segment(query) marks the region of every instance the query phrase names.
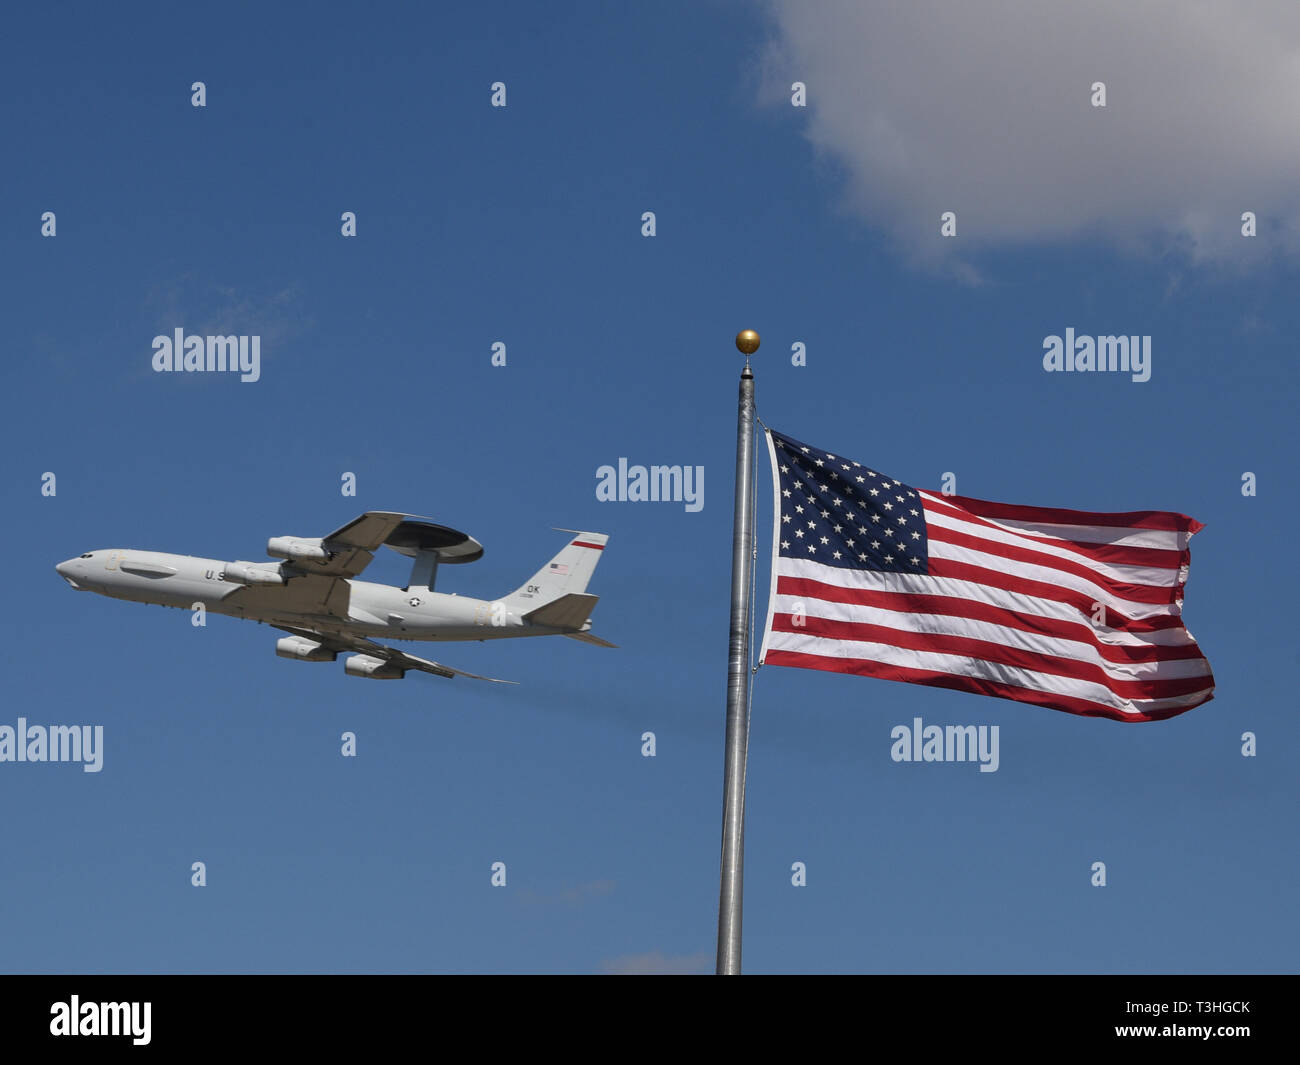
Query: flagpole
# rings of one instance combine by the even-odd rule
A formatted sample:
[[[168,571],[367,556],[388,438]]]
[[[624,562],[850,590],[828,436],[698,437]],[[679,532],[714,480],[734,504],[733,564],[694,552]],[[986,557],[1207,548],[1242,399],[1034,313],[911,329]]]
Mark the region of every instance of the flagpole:
[[[716,974],[739,975],[741,970],[745,796],[749,719],[749,646],[752,605],[751,570],[754,512],[753,481],[755,405],[754,382],[748,359],[759,348],[759,334],[746,329],[736,336],[736,347],[746,357],[739,388],[731,595],[730,636],[726,720],[724,798]]]

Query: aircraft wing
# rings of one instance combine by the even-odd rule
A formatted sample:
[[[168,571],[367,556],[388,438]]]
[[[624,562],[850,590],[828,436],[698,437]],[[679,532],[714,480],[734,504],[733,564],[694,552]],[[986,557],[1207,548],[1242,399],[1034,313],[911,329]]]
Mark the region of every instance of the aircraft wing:
[[[372,552],[382,544],[392,532],[407,516],[401,513],[374,511],[363,514],[322,539],[332,545],[344,545]]]
[[[319,540],[306,541],[314,546],[313,550],[327,552],[328,558],[294,557],[290,554],[280,554],[288,559],[283,565],[297,572],[339,578],[354,577],[361,573],[373,558],[373,554],[405,519],[406,515],[393,512],[371,511],[364,514]],[[278,554],[273,548],[279,541],[287,542],[297,540],[292,536],[273,539],[267,553]]]
[[[455,669],[355,635],[331,632],[321,632],[309,629],[277,625],[273,627],[290,634],[318,642],[330,651],[361,654],[381,659],[399,669],[414,669],[446,678],[460,676],[497,683],[517,684],[517,682],[487,677]]]

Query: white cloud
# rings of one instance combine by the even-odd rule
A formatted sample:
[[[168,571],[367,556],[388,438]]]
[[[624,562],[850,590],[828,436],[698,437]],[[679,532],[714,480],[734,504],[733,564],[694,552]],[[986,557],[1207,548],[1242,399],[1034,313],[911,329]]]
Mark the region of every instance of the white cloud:
[[[843,168],[845,207],[891,235],[909,256],[921,261],[953,263],[976,249],[1097,238],[1132,250],[1182,250],[1191,260],[1248,262],[1280,249],[1300,253],[1300,5],[1293,0],[1087,0],[908,0],[901,2],[770,0],[776,34],[764,62],[764,97],[788,107],[791,81],[807,83],[808,108],[796,111],[818,153]],[[939,237],[939,215],[949,209],[958,215],[958,238]],[[1260,235],[1252,240],[1241,237],[1241,213],[1256,211]],[[1107,107],[1090,106],[1091,85],[1106,83]]]
[[[146,307],[159,331],[166,334],[179,327],[194,335],[256,334],[261,336],[263,345],[270,346],[294,337],[313,324],[301,311],[298,287],[292,284],[265,294],[218,283],[201,281],[189,273],[155,284],[146,297]]]
[[[638,955],[626,955],[604,961],[601,967],[603,973],[614,975],[678,975],[707,974],[713,972],[715,960],[713,953],[703,952],[689,955],[667,956],[658,950]]]
[[[526,888],[520,890],[517,895],[520,901],[533,905],[544,905],[567,904],[573,906],[581,906],[592,900],[605,897],[613,893],[616,887],[615,880],[603,879],[565,888],[554,894],[539,893]]]

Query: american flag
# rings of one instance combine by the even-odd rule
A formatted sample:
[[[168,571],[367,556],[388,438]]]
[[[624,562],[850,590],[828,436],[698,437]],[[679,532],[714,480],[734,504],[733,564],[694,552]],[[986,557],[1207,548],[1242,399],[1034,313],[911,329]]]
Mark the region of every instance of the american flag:
[[[768,430],[775,499],[772,590],[760,662],[856,674],[997,696],[1077,714],[1131,721],[1167,719],[1212,699],[1214,681],[1209,664],[1180,619],[1190,557],[1188,541],[1203,525],[1181,514],[1153,511],[1098,513],[1001,504],[919,490],[861,464]]]

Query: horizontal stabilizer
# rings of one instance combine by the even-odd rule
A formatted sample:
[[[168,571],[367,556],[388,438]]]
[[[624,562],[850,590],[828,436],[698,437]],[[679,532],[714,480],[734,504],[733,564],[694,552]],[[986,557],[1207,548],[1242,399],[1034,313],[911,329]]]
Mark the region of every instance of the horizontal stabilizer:
[[[595,635],[589,632],[580,632],[576,633],[568,633],[562,634],[567,637],[587,643],[609,648],[616,648],[618,646]]]
[[[580,630],[586,623],[599,598],[598,596],[582,593],[570,593],[562,596],[524,615],[524,619],[535,625],[566,629]]]

